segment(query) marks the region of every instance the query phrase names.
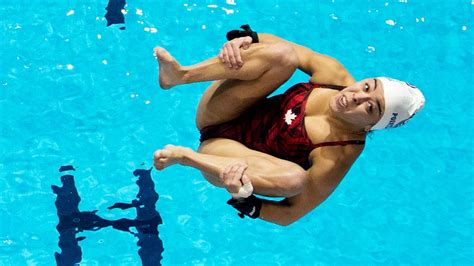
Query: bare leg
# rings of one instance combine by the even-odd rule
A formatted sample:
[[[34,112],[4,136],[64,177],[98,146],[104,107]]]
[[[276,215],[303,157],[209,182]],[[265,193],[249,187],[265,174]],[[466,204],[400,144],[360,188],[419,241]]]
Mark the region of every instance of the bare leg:
[[[241,68],[237,69],[230,68],[224,64],[216,57],[214,57],[192,66],[182,66],[163,48],[159,47],[153,48],[159,64],[159,83],[162,88],[167,89],[177,85],[205,81],[209,81],[229,79],[246,80],[254,80],[258,78],[271,68],[276,67],[274,58],[275,50],[279,49],[283,46],[288,47],[283,44],[276,45],[258,44],[254,44],[249,50],[242,50],[242,57],[245,63]]]
[[[230,69],[216,57],[190,67],[182,67],[164,48],[155,48],[155,53],[158,59],[160,70],[159,77],[160,85],[164,88],[170,88],[176,85],[201,81],[218,80],[207,89],[201,100],[197,111],[196,124],[199,129],[209,125],[217,124],[231,120],[237,117],[255,103],[272,93],[292,75],[298,64],[298,60],[296,54],[291,46],[280,43],[275,44],[254,44],[247,50],[242,51],[244,65],[238,69]]]
[[[283,197],[290,197],[299,194],[302,190],[307,179],[305,171],[296,164],[267,155],[261,156],[258,152],[252,153],[253,156],[237,157],[227,157],[208,154],[198,153],[188,148],[167,145],[164,149],[156,151],[154,155],[155,167],[160,170],[174,164],[179,164],[192,167],[202,171],[212,184],[222,187],[223,186],[219,176],[227,165],[239,162],[249,165],[245,173],[249,177],[254,188],[255,193],[268,196]]]

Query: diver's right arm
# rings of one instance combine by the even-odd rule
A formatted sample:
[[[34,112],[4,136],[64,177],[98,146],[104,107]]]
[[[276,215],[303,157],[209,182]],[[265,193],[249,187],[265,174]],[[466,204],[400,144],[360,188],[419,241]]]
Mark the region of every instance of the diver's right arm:
[[[299,62],[298,68],[307,74],[311,76],[310,81],[314,83],[332,84],[336,85],[347,86],[354,84],[356,81],[343,65],[336,59],[326,55],[318,53],[308,48],[281,38],[271,34],[259,33],[258,35],[260,43],[265,43],[269,44],[274,43],[281,42],[289,44],[295,49]],[[240,47],[247,49],[252,42],[251,37],[245,37],[237,38],[225,43],[219,55],[220,59],[231,67],[241,66],[243,62],[240,56]]]

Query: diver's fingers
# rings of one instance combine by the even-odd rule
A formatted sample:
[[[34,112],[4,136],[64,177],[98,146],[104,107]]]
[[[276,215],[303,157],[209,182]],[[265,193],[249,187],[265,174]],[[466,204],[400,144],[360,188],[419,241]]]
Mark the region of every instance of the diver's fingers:
[[[227,190],[231,193],[237,193],[242,186],[242,184],[240,180],[241,179],[241,175],[246,168],[247,166],[243,164],[239,163],[229,165],[224,169],[223,174],[223,182]]]
[[[228,42],[227,44],[226,42],[226,47],[228,54],[229,58],[229,62],[227,62],[231,64],[228,66],[232,68],[238,65],[236,61],[233,47],[232,43]]]
[[[252,190],[253,188],[253,187],[251,183],[251,181],[249,177],[247,175],[243,174],[241,180],[242,183],[244,187],[247,187],[252,186]]]
[[[224,48],[223,46],[220,50],[218,57],[221,61],[223,63],[225,63],[224,54]]]
[[[233,182],[237,182],[241,184],[242,184],[241,180],[244,172],[247,168],[247,165],[243,165],[243,164],[241,165],[237,168],[235,173],[234,174],[233,178]]]
[[[232,166],[233,165],[229,165],[225,167],[220,174],[220,177],[224,184],[227,184],[225,183],[229,182],[230,174],[229,176],[229,171]]]
[[[242,43],[237,43],[233,42],[231,46],[232,47],[235,61],[235,63],[234,67],[237,68],[241,67],[243,63],[241,56],[241,54],[240,47]]]
[[[237,171],[240,166],[239,164],[232,164],[229,170],[229,174],[234,175],[236,171]]]
[[[223,170],[219,172],[219,179],[224,182],[224,178],[225,168]]]
[[[235,182],[233,182],[233,179],[228,177],[224,179],[224,185],[229,192],[232,193],[237,193],[239,190],[241,186],[240,181],[239,183]]]
[[[231,68],[232,67],[230,58],[230,54],[228,46],[228,43],[226,43],[223,48],[224,52],[223,53],[224,60],[227,66]]]
[[[224,173],[226,176],[226,180],[227,180],[229,184],[234,183],[235,183],[235,177],[234,177],[236,172],[239,167],[239,165],[237,164],[231,164],[227,166],[224,172]]]
[[[229,187],[228,191],[231,193],[240,193],[240,192],[242,188],[242,184],[241,180],[243,173],[247,168],[247,165],[242,164],[238,164],[236,169],[234,166],[232,169],[231,177],[232,179],[229,183]]]
[[[243,184],[239,189],[237,193],[233,193],[231,192],[232,197],[237,199],[240,198],[246,198],[252,195],[252,194],[254,190],[252,185],[248,176],[244,174],[241,180]]]

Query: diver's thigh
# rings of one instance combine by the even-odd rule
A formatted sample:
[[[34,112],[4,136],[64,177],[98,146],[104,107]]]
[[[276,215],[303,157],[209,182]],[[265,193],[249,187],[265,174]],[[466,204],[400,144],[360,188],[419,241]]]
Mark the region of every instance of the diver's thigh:
[[[294,65],[290,63],[282,64],[273,67],[259,78],[254,80],[223,80],[214,82],[205,92],[199,103],[196,116],[196,125],[199,130],[207,126],[215,125],[230,121],[236,118],[259,101],[265,98],[276,90],[291,77],[295,69]]]
[[[247,147],[241,143],[234,140],[223,138],[213,138],[202,142],[198,149],[198,153],[227,157],[236,157],[241,158],[248,157],[265,159],[265,161],[276,165],[280,165],[293,164],[293,163],[287,161],[273,156],[259,151],[253,150]]]

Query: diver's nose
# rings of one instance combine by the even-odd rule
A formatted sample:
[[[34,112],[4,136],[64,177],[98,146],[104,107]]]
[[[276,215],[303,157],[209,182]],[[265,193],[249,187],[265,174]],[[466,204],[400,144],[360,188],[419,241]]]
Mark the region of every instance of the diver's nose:
[[[363,92],[359,92],[357,93],[353,93],[353,102],[357,104],[361,104],[371,98],[370,97],[367,93]]]

